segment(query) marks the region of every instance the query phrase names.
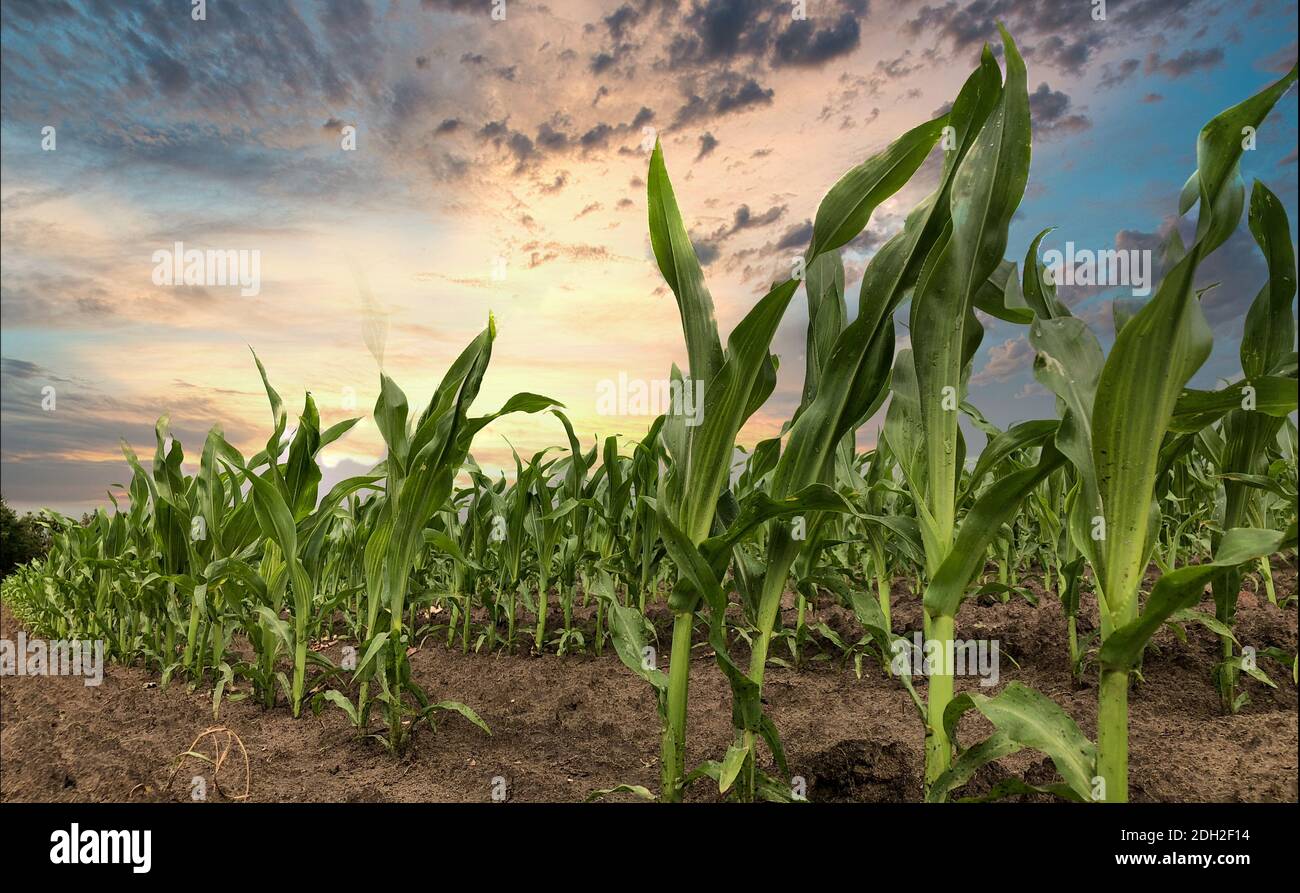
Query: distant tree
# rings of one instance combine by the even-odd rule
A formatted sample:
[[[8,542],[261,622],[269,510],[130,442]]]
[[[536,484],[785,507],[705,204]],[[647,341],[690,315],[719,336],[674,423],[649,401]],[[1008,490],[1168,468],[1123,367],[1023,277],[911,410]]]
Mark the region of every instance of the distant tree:
[[[17,567],[45,554],[48,548],[48,538],[44,529],[39,526],[30,512],[20,517],[8,506],[0,494],[0,577],[6,576]]]

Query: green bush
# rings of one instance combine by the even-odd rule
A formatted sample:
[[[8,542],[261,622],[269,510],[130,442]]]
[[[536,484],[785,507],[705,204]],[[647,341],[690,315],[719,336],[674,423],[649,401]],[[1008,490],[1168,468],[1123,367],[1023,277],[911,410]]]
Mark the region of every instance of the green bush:
[[[19,566],[45,554],[48,548],[48,538],[44,529],[39,526],[31,512],[20,517],[8,506],[0,495],[0,577],[6,576]]]

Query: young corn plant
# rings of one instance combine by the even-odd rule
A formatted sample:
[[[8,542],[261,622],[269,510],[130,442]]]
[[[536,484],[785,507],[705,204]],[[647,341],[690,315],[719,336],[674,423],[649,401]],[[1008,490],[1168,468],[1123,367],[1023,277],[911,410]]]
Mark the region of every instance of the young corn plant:
[[[1271,553],[1295,540],[1295,526],[1284,532],[1237,528],[1225,531],[1211,560],[1165,573],[1156,583],[1139,614],[1138,591],[1160,524],[1159,509],[1153,499],[1157,482],[1186,444],[1165,436],[1175,419],[1186,420],[1205,410],[1206,396],[1191,394],[1178,406],[1184,385],[1209,353],[1209,334],[1192,283],[1197,264],[1224,241],[1236,227],[1243,203],[1237,168],[1242,127],[1256,127],[1295,78],[1295,69],[1275,85],[1214,119],[1202,130],[1198,148],[1198,170],[1184,191],[1183,210],[1200,200],[1196,242],[1174,262],[1153,299],[1137,312],[1117,311],[1117,342],[1106,359],[1092,332],[1028,279],[1024,295],[1035,315],[1029,338],[1036,351],[1035,375],[1058,396],[1063,415],[1050,444],[1042,446],[1043,457],[1065,455],[1079,477],[1069,522],[1074,541],[1093,569],[1102,613],[1098,737],[1095,747],[1057,705],[1017,682],[993,698],[970,692],[951,699],[938,718],[946,742],[954,742],[955,727],[966,710],[977,709],[997,730],[989,739],[964,749],[928,784],[927,800],[942,800],[988,761],[1028,746],[1049,754],[1064,782],[1044,788],[1072,800],[1127,800],[1127,699],[1129,678],[1146,644],[1159,627],[1198,600],[1206,584],[1227,570]],[[948,600],[956,604],[947,561],[932,580],[926,596],[927,610]],[[999,786],[993,795],[1041,789],[1014,782]],[[982,498],[962,525],[962,535],[976,522]]]
[[[984,331],[974,315],[978,297],[1002,264],[1010,221],[1021,199],[1029,168],[1030,130],[1025,66],[1010,35],[1003,30],[1006,83],[986,46],[981,65],[962,91],[958,134],[969,147],[954,164],[950,186],[937,197],[948,209],[940,236],[926,254],[911,305],[912,350],[900,351],[893,367],[891,404],[884,433],[914,495],[929,581],[924,598],[927,640],[937,642],[942,655],[952,652],[955,617],[967,585],[982,566],[989,544],[1028,492],[1062,461],[1056,451],[1044,446],[1038,465],[1001,477],[974,501],[958,529],[959,483],[965,448],[958,421],[969,365]],[[948,659],[939,659],[928,673],[925,782],[930,786],[951,767],[952,744],[942,718],[953,699],[953,670]],[[1009,443],[988,454],[998,459],[1042,436],[1035,428],[1013,427]],[[998,462],[985,460],[975,474],[991,473]]]
[[[668,677],[642,670],[638,656],[632,669],[656,685],[665,723],[661,743],[661,801],[679,802],[686,781],[685,760],[687,703],[692,639],[697,608],[706,597],[719,620],[725,613],[725,597],[717,583],[728,557],[726,545],[704,556],[699,547],[714,534],[718,503],[728,486],[736,432],[767,398],[775,385],[776,364],[768,349],[778,324],[799,283],[791,279],[767,293],[733,331],[725,353],[718,334],[711,296],[704,284],[702,270],[680,214],[663,159],[662,148],[656,144],[651,160],[647,186],[651,243],[660,270],[677,300],[689,358],[689,383],[674,366],[673,378],[683,395],[698,382],[704,383],[704,405],[700,425],[688,426],[681,412],[668,416],[663,428],[664,444],[673,461],[654,501],[661,534],[680,575],[668,603],[674,614],[670,663]],[[711,640],[723,636],[720,623],[711,624]],[[707,573],[691,573],[705,564]],[[618,651],[626,663],[626,646]]]
[[[425,543],[424,531],[452,494],[455,476],[465,462],[474,435],[499,416],[515,412],[535,413],[559,404],[549,398],[527,393],[513,395],[500,410],[483,417],[468,416],[489,363],[496,325],[490,317],[488,327],[474,339],[451,366],[425,409],[413,423],[409,423],[406,395],[384,374],[373,417],[387,447],[387,456],[377,469],[385,475],[382,508],[367,545],[365,557],[368,604],[367,640],[354,677],[364,682],[377,681],[381,691],[375,696],[384,706],[387,730],[380,738],[391,751],[402,752],[419,722],[432,723],[433,714],[439,710],[457,712],[485,730],[486,726],[468,706],[455,701],[433,701],[410,677],[409,651],[413,646],[405,609],[411,575]],[[329,697],[360,724],[366,715],[368,691],[364,688],[356,707],[340,694]]]
[[[734,692],[733,722],[740,728],[762,733],[781,760],[773,726],[762,717],[756,688],[731,658],[726,644],[726,595],[719,582],[730,565],[733,547],[770,518],[818,507],[839,510],[848,507],[826,487],[777,502],[761,492],[739,505],[730,490],[736,434],[748,418],[765,402],[775,386],[777,362],[768,350],[777,327],[799,284],[794,277],[772,288],[733,330],[724,352],[700,265],[683,223],[663,159],[662,147],[655,145],[648,178],[649,226],[652,246],[659,268],[679,304],[689,363],[689,381],[674,367],[672,376],[679,393],[693,393],[696,382],[704,385],[704,406],[697,425],[688,425],[681,406],[663,422],[662,437],[670,462],[655,496],[641,496],[642,505],[653,505],[665,547],[679,574],[668,603],[674,615],[669,674],[645,668],[632,640],[616,646],[621,659],[655,686],[664,727],[661,742],[661,800],[679,802],[687,779],[685,767],[686,721],[692,639],[697,610],[703,603],[709,609],[709,640]],[[875,202],[864,210],[846,198],[835,208],[829,235],[823,235],[820,250],[810,250],[807,260],[848,241],[860,231]],[[704,768],[726,789],[740,764],[733,754],[722,771],[713,763]],[[627,635],[630,624],[616,610],[614,633]]]
[[[792,278],[772,288],[736,328],[723,353],[699,265],[680,218],[659,148],[652,157],[649,181],[652,243],[660,269],[679,302],[693,381],[705,381],[702,424],[688,428],[680,417],[669,416],[663,436],[674,468],[658,494],[657,511],[665,545],[680,574],[670,602],[676,616],[667,694],[663,799],[679,800],[684,774],[685,713],[691,633],[695,611],[702,601],[710,608],[709,638],[720,666],[732,685],[736,740],[721,762],[701,767],[726,793],[743,773],[740,799],[753,799],[760,787],[770,796],[789,799],[784,786],[760,779],[755,767],[756,741],[762,737],[783,770],[784,757],[775,728],[760,708],[761,681],[779,600],[800,545],[775,526],[757,611],[758,631],[749,673],[731,658],[725,635],[726,596],[720,583],[738,545],[772,519],[794,515],[815,518],[820,511],[845,512],[849,506],[824,482],[833,473],[832,452],[879,403],[893,346],[887,302],[898,294],[913,244],[903,240],[888,254],[893,282],[870,298],[881,302],[842,333],[843,316],[831,312],[843,299],[832,293],[838,264],[825,258],[853,239],[867,224],[873,209],[908,182],[942,134],[946,117],[923,123],[840,179],[821,203],[802,268],[809,272],[811,302],[827,307],[826,323],[814,325],[814,343],[829,355],[813,363],[834,379],[816,388],[820,399],[809,394],[808,420],[791,428],[799,431],[793,459],[774,471],[771,494],[757,489],[738,502],[730,490],[730,473],[736,433],[774,388],[777,362],[767,348],[800,280]],[[742,559],[737,562],[738,577],[750,576]]]
[[[1292,305],[1296,292],[1296,270],[1289,223],[1280,199],[1257,180],[1252,189],[1248,215],[1249,227],[1266,260],[1269,277],[1248,311],[1240,348],[1242,372],[1241,401],[1223,420],[1224,446],[1219,472],[1223,480],[1224,502],[1219,524],[1221,531],[1252,524],[1259,527],[1257,504],[1263,495],[1256,479],[1267,469],[1267,451],[1280,432],[1286,414],[1275,410],[1279,400],[1288,413],[1295,411],[1297,382],[1293,337],[1295,322]],[[1223,659],[1215,671],[1224,710],[1235,713],[1247,699],[1237,688],[1242,661],[1235,653],[1233,636],[1220,635]],[[1214,580],[1215,618],[1226,627],[1233,627],[1242,575],[1239,569],[1229,569]],[[1259,410],[1261,399],[1270,404],[1270,412]]]
[[[910,214],[903,232],[882,246],[864,273],[857,318],[846,327],[842,308],[843,270],[836,251],[865,227],[874,208],[905,185],[949,126],[950,116],[941,116],[912,130],[836,182],[819,208],[806,261],[810,310],[808,364],[803,400],[789,428],[788,440],[773,469],[767,499],[773,505],[799,499],[801,493],[828,491],[835,481],[837,452],[851,442],[857,428],[875,413],[888,393],[889,367],[894,354],[893,312],[914,284],[928,239],[943,227],[933,213],[933,196]],[[808,538],[800,539],[788,523],[771,524],[755,612],[756,628],[745,685],[735,687],[736,699],[759,699],[782,595],[797,559],[817,554],[818,512],[794,512]],[[753,800],[762,783],[756,764],[755,744],[763,730],[744,709],[733,709],[733,717],[750,723],[737,727],[737,739],[723,762],[723,789],[738,779],[737,799]],[[772,745],[774,729],[761,735]],[[806,562],[801,574],[806,578],[812,575]]]

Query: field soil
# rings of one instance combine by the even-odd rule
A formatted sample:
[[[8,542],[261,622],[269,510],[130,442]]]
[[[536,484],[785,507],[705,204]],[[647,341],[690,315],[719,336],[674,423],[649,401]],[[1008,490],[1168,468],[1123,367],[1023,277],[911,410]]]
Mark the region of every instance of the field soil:
[[[267,711],[246,700],[225,702],[214,721],[210,696],[179,681],[160,688],[156,675],[138,667],[108,666],[102,686],[88,688],[79,677],[0,677],[0,801],[189,801],[196,776],[203,776],[208,798],[264,801],[490,801],[495,793],[513,801],[581,801],[592,791],[624,783],[658,789],[659,728],[651,689],[623,667],[607,644],[604,655],[463,654],[434,635],[411,658],[414,677],[433,697],[459,700],[475,708],[492,730],[489,736],[456,714],[443,713],[435,733],[421,727],[407,755],[395,758],[373,740],[358,739],[337,707],[294,720],[284,705]],[[1183,643],[1167,626],[1154,638],[1130,697],[1131,798],[1136,801],[1297,801],[1297,693],[1290,667],[1259,658],[1277,689],[1243,677],[1251,702],[1236,716],[1223,715],[1210,673],[1220,645],[1206,628],[1190,623]],[[792,773],[806,778],[808,799],[816,801],[895,802],[922,798],[923,730],[907,694],[868,658],[858,679],[851,661],[813,645],[799,668],[770,666],[764,696],[786,748]],[[1092,738],[1096,731],[1095,665],[1077,687],[1067,667],[1066,625],[1057,599],[1045,594],[1038,603],[967,600],[958,617],[957,636],[999,640],[1001,685],[1016,679],[1055,699]],[[692,661],[688,765],[721,757],[730,742],[730,690],[702,638]],[[1276,590],[1293,601],[1281,610],[1250,589],[1241,594],[1237,635],[1243,645],[1297,652],[1296,566],[1277,564]],[[1042,785],[1056,779],[1051,763],[1039,754],[1023,751],[988,767],[963,793],[979,793],[1009,775]],[[851,644],[863,635],[850,613],[829,602],[809,611],[809,625],[824,624]],[[920,627],[919,603],[900,582],[894,590],[894,630]],[[970,744],[991,730],[982,717],[967,715],[958,735]],[[210,764],[183,754],[193,746],[198,753],[231,746],[215,779]],[[20,627],[7,607],[0,606],[0,635],[13,641]],[[688,800],[717,800],[716,788],[702,780],[687,791]],[[662,609],[651,609],[666,657],[669,619]],[[1096,627],[1096,608],[1085,600],[1081,631]],[[224,732],[203,737],[213,726],[232,730],[248,755]],[[978,679],[958,678],[958,691],[978,687]],[[337,661],[338,643],[324,650]],[[783,642],[773,654],[789,657]],[[784,622],[795,622],[789,603]]]

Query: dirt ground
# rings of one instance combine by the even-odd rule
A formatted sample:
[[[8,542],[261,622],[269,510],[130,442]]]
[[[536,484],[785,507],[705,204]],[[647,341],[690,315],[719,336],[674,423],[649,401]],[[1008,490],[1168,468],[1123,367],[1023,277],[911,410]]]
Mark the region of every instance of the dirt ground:
[[[267,711],[247,701],[225,702],[215,722],[209,695],[178,682],[159,688],[156,676],[138,667],[109,666],[102,686],[88,688],[78,677],[0,677],[0,801],[189,800],[193,776],[205,776],[209,799],[227,799],[248,787],[250,799],[262,801],[488,801],[503,790],[512,801],[574,801],[620,782],[658,788],[659,727],[651,690],[622,666],[609,647],[603,656],[463,654],[431,638],[412,658],[414,678],[434,696],[462,701],[474,708],[492,729],[490,737],[455,714],[443,714],[435,734],[422,727],[405,757],[394,757],[373,741],[357,739],[338,708],[294,720],[284,706]],[[1166,627],[1156,636],[1130,698],[1131,798],[1136,801],[1297,801],[1297,690],[1288,667],[1260,658],[1277,689],[1246,679],[1251,701],[1238,716],[1223,716],[1210,673],[1219,643],[1207,629],[1190,624],[1185,645]],[[905,691],[869,659],[857,679],[851,663],[834,656],[795,668],[769,667],[764,696],[786,748],[792,773],[803,776],[812,801],[897,802],[921,799],[923,730]],[[1096,732],[1095,666],[1082,688],[1074,686],[1067,666],[1065,624],[1058,602],[1049,595],[1038,604],[967,601],[958,616],[957,637],[999,640],[1001,684],[1017,679],[1056,700],[1091,738]],[[721,757],[730,741],[730,691],[706,645],[698,645],[692,662],[688,765]],[[1297,609],[1278,609],[1248,590],[1241,595],[1237,633],[1244,645],[1297,650]],[[235,746],[212,785],[211,767],[192,757],[177,759],[199,735],[215,725],[232,729],[248,750],[248,770]],[[1045,757],[1027,751],[1005,758],[970,785],[967,794],[1010,774],[1041,785],[1056,774]],[[809,624],[825,623],[851,642],[862,636],[850,613],[831,603],[810,611]],[[894,629],[900,632],[920,627],[920,606],[901,584],[895,586]],[[968,715],[960,729],[960,739],[972,743],[990,729],[981,717]],[[1278,594],[1296,593],[1293,562],[1275,571]],[[6,607],[0,606],[0,636],[13,640],[19,627]],[[717,800],[716,790],[705,780],[687,790],[689,800]],[[1082,630],[1096,623],[1095,606],[1085,605]],[[207,738],[197,748],[211,754],[214,740]],[[958,678],[958,691],[978,681]]]

